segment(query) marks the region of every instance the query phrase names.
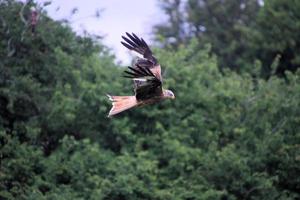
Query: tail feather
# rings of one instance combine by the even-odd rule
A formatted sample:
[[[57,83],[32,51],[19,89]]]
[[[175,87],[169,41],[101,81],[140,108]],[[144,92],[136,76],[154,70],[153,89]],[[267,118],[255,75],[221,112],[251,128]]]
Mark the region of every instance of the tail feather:
[[[126,110],[136,106],[137,105],[138,105],[137,101],[135,96],[115,96],[107,95],[109,99],[112,103],[112,107],[108,115],[108,117],[110,117],[119,113]]]

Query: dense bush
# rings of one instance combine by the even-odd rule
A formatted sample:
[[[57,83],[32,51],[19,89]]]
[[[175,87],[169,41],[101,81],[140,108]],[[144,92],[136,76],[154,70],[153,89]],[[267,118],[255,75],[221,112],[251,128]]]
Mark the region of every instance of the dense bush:
[[[164,85],[175,92],[176,100],[127,111],[113,118],[106,117],[110,107],[105,94],[132,94],[131,81],[120,78],[123,68],[115,65],[113,57],[106,47],[90,36],[76,36],[67,25],[52,20],[44,13],[34,35],[25,29],[17,14],[23,4],[12,1],[5,1],[0,4],[1,21],[2,20],[0,51],[0,154],[1,161],[0,172],[0,199],[162,199],[190,199],[271,199],[299,199],[300,143],[300,72],[286,72],[285,79],[272,75],[268,80],[259,77],[260,65],[255,65],[250,73],[240,74],[227,70],[219,71],[217,57],[211,54],[211,49],[209,45],[201,50],[197,41],[193,40],[187,45],[181,45],[174,51],[155,49],[155,53],[162,64],[162,73],[165,78]]]

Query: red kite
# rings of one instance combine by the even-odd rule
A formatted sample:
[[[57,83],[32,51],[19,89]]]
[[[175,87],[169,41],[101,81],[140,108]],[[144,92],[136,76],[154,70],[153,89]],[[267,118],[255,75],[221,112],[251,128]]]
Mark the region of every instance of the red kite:
[[[126,75],[124,77],[128,78],[133,79],[134,83],[134,88],[135,96],[113,96],[107,95],[112,103],[112,107],[108,115],[110,117],[128,109],[135,107],[153,103],[166,99],[174,99],[175,97],[171,90],[167,90],[162,88],[162,83],[161,68],[157,60],[153,55],[152,52],[146,42],[142,38],[138,38],[133,32],[132,34],[126,33],[127,37],[123,36],[124,41],[120,42],[127,48],[141,54],[144,58],[139,58],[136,62],[133,67],[128,67],[128,71],[125,71]]]

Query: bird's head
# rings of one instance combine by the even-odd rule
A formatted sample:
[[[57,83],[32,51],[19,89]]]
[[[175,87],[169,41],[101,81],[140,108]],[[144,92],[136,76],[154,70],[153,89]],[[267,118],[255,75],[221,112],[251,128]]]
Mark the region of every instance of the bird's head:
[[[175,99],[175,97],[174,93],[170,90],[165,90],[164,88],[163,93],[164,97],[166,98]]]

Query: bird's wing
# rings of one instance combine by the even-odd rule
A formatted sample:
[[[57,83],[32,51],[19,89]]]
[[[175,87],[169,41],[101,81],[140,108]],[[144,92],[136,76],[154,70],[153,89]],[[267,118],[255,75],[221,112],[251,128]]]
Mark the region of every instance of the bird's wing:
[[[144,68],[138,65],[137,64],[135,68],[131,67],[128,67],[129,70],[125,71],[125,73],[124,77],[133,79],[135,82],[135,91],[137,100],[145,100],[153,98],[162,96],[162,84],[161,80],[156,77],[152,71],[148,68]]]
[[[134,33],[130,34],[126,32],[127,38],[126,36],[122,36],[122,38],[125,40],[121,42],[124,46],[130,50],[132,50],[142,55],[143,57],[143,59],[138,59],[136,65],[138,65],[143,68],[149,68],[156,77],[162,81],[161,72],[161,68],[157,60],[154,56],[152,52],[147,44],[142,38],[138,38]]]

